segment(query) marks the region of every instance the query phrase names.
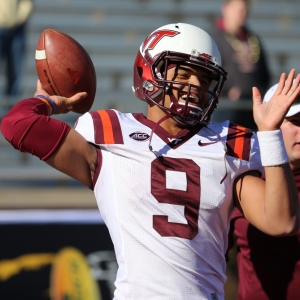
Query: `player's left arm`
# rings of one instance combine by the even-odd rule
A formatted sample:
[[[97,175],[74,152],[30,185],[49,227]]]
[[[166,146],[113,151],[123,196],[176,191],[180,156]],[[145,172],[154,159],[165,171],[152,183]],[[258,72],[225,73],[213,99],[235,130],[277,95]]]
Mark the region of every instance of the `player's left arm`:
[[[254,226],[265,233],[276,236],[295,234],[299,228],[299,217],[298,196],[295,181],[289,165],[288,163],[280,166],[270,167],[265,167],[266,179],[265,181],[253,174],[249,173],[239,178],[236,183],[236,193],[235,197],[236,201],[236,205],[243,213],[246,219]]]
[[[299,228],[299,203],[297,189],[293,174],[290,167],[282,138],[280,140],[280,127],[285,116],[290,107],[299,94],[300,90],[299,84],[300,78],[300,74],[294,79],[295,71],[293,68],[286,79],[285,73],[281,75],[277,90],[274,95],[268,103],[262,103],[261,96],[257,88],[253,88],[253,106],[254,118],[259,129],[258,134],[262,160],[265,170],[265,181],[259,177],[254,173],[245,174],[236,181],[235,190],[235,197],[237,206],[241,209],[244,215],[249,222],[260,230],[268,234],[275,235],[285,235],[294,234]]]

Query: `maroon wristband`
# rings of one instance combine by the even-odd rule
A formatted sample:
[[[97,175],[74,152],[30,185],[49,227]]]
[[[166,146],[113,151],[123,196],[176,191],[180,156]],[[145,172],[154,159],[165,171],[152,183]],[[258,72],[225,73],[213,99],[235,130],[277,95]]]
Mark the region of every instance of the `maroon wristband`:
[[[8,142],[12,144],[14,148],[22,152],[26,152],[36,156],[44,161],[49,159],[54,154],[70,131],[71,127],[67,124],[61,121],[49,117],[47,105],[44,102],[37,98],[30,98],[18,102],[8,113],[3,119],[1,123],[1,132]]]

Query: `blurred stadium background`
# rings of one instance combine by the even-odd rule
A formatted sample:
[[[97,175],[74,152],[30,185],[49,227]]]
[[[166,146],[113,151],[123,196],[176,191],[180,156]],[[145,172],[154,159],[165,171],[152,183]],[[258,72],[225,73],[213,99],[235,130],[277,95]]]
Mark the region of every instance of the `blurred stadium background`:
[[[65,32],[79,41],[89,53],[95,65],[97,76],[97,92],[95,101],[92,109],[102,109],[115,108],[125,112],[146,112],[145,103],[136,99],[131,92],[133,63],[138,49],[147,34],[156,28],[168,23],[179,22],[191,23],[208,31],[217,16],[219,16],[222,0],[162,0],[84,0],[34,0],[34,11],[29,23],[27,42],[27,54],[22,85],[22,98],[31,97],[35,91],[37,77],[35,69],[35,49],[40,33],[47,28],[54,28]],[[1,134],[0,139],[0,208],[2,212],[21,212],[23,216],[29,212],[43,210],[67,210],[71,209],[79,211],[96,210],[96,204],[92,192],[28,154],[21,154],[10,147]],[[299,71],[300,61],[300,0],[252,0],[248,24],[250,28],[259,35],[265,48],[272,76],[272,84],[276,83],[280,74],[294,68]],[[229,279],[226,285],[226,300],[234,300],[236,296],[236,285],[237,279],[234,258],[227,271]],[[0,104],[0,115],[4,113],[9,104],[20,99],[5,99],[1,95]],[[73,125],[78,116],[75,112],[67,115],[57,117]],[[218,109],[235,108],[224,99]],[[1,283],[1,260],[9,258],[0,253],[0,295],[3,287]],[[0,70],[0,90],[4,82],[3,73]],[[9,223],[13,223],[12,219],[19,219],[18,215],[14,215]],[[87,238],[102,238],[94,235]],[[8,297],[0,299],[11,299]]]

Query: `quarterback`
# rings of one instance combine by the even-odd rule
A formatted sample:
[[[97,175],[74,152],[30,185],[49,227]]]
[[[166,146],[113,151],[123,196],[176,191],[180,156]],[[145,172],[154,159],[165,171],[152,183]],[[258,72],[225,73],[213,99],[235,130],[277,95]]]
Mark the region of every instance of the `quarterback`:
[[[93,190],[102,216],[109,230],[114,246],[119,267],[116,280],[115,300],[144,300],[151,299],[194,300],[198,299],[224,300],[225,263],[230,217],[235,205],[240,210],[250,223],[269,235],[280,236],[297,233],[298,227],[298,195],[281,134],[280,127],[286,113],[299,93],[300,76],[292,69],[288,75],[282,74],[276,92],[270,101],[263,104],[259,90],[252,87],[254,117],[259,130],[257,134],[248,129],[228,121],[217,123],[211,122],[211,115],[217,107],[221,91],[227,75],[222,66],[220,53],[213,39],[203,30],[192,25],[180,23],[167,25],[157,29],[146,38],[138,51],[133,70],[133,91],[136,97],[148,104],[147,116],[110,110],[91,111],[80,116],[73,129],[63,122],[50,117],[54,110],[56,114],[67,112],[68,108],[86,97],[84,90],[70,98],[48,95],[38,81],[35,97],[22,100],[14,106],[2,121],[2,132],[6,139],[18,150],[31,153],[55,168],[77,180]],[[264,171],[266,175],[266,181],[259,178]]]

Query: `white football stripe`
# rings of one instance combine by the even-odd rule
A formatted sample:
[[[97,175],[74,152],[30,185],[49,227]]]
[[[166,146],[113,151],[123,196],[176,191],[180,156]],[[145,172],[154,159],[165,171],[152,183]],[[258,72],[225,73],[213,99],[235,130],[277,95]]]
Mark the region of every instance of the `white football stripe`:
[[[36,50],[35,59],[38,60],[42,60],[46,59],[46,54],[45,50]]]

